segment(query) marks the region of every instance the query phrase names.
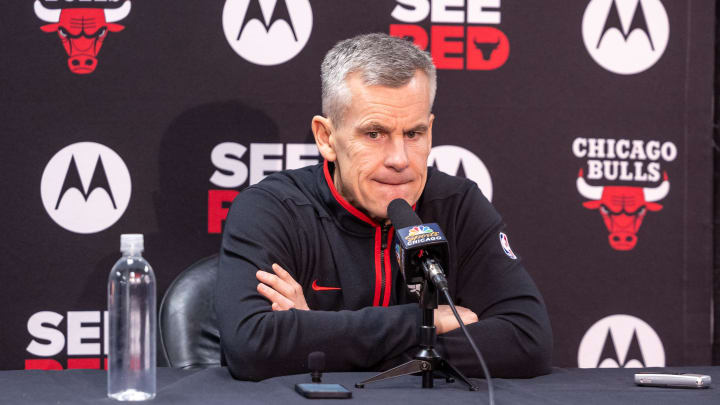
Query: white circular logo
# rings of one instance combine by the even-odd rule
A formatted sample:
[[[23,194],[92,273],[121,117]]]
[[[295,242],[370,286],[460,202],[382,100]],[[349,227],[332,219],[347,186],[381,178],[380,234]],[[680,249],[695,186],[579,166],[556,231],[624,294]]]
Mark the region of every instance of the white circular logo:
[[[492,183],[489,171],[480,159],[475,154],[459,146],[447,145],[433,147],[428,158],[428,166],[434,166],[439,170],[448,174],[465,177],[475,182],[488,200],[492,202]]]
[[[260,65],[268,66],[284,63],[296,56],[305,46],[310,36],[312,29],[313,16],[309,0],[226,0],[222,17],[224,33],[228,42],[235,52],[248,61]]]
[[[614,73],[628,75],[642,72],[654,65],[664,53],[669,39],[669,23],[668,16],[660,0],[591,0],[584,13],[582,24],[582,33],[585,46],[592,57],[599,65]]]
[[[131,194],[131,181],[129,171],[120,156],[108,147],[94,142],[79,142],[65,147],[53,156],[45,167],[41,181],[41,195],[44,207],[52,219],[63,228],[73,232],[85,234],[99,232],[111,226],[121,217],[128,206]]]
[[[665,354],[663,345],[657,333],[645,321],[630,315],[619,314],[605,317],[593,325],[586,333],[582,339],[578,353],[578,368],[630,368],[665,367]]]

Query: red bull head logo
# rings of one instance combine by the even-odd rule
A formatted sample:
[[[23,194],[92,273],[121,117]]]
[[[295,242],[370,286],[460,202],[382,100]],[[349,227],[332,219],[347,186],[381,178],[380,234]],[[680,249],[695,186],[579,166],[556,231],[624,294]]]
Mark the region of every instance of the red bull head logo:
[[[608,238],[610,246],[614,249],[624,251],[633,249],[637,242],[637,232],[641,226],[647,211],[661,211],[662,205],[655,202],[662,200],[669,192],[669,183],[667,173],[664,173],[664,180],[659,186],[651,188],[647,187],[613,186],[591,186],[585,181],[581,168],[577,181],[578,192],[585,198],[591,200],[583,203],[585,208],[594,210],[598,209],[610,234]]]
[[[120,32],[126,27],[115,23],[124,19],[130,13],[131,1],[127,0],[121,7],[114,9],[90,8],[75,8],[53,9],[46,8],[40,1],[36,0],[34,4],[34,10],[37,17],[41,20],[50,23],[42,26],[41,30],[48,33],[57,32],[68,55],[68,67],[75,74],[90,74],[97,68],[97,56],[103,44],[108,32]]]

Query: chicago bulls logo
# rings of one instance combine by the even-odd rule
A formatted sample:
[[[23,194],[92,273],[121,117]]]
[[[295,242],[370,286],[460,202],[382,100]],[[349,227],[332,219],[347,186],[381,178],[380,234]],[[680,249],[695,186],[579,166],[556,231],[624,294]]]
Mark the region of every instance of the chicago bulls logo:
[[[122,31],[125,27],[115,23],[124,19],[130,13],[131,1],[127,0],[122,6],[116,9],[88,8],[73,8],[51,9],[45,7],[40,0],[35,0],[34,9],[37,18],[50,24],[42,25],[41,30],[48,33],[57,32],[68,55],[68,66],[71,72],[78,74],[90,74],[97,68],[97,56],[109,31],[114,32]]]
[[[470,27],[468,30],[468,35],[472,34],[472,43],[478,52],[468,49],[467,56],[467,69],[476,70],[493,70],[498,68],[505,64],[509,56],[510,48],[509,40],[505,34],[497,28],[491,27]],[[472,44],[469,37],[467,47],[470,48]]]
[[[582,168],[576,182],[578,191],[584,198],[591,200],[583,203],[584,208],[600,211],[607,229],[610,233],[608,237],[610,246],[614,249],[624,251],[633,249],[637,242],[637,232],[641,226],[647,211],[661,211],[662,205],[655,202],[662,200],[668,194],[670,185],[668,179],[667,173],[663,174],[664,178],[662,183],[656,187],[604,186],[591,186],[584,180]]]

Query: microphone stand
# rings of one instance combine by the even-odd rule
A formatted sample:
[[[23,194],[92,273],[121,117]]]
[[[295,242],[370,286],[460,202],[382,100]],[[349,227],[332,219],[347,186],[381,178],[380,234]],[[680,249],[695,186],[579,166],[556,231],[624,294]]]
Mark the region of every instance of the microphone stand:
[[[422,324],[419,328],[420,348],[413,360],[383,372],[370,378],[355,384],[355,388],[364,388],[364,385],[391,378],[405,375],[418,374],[422,375],[422,388],[433,388],[433,382],[435,375],[445,378],[447,382],[452,383],[457,379],[466,384],[471,391],[476,391],[480,389],[475,386],[455,367],[443,358],[434,348],[436,340],[436,328],[434,324],[434,311],[438,306],[438,293],[435,285],[426,278],[424,281],[419,304],[422,310]]]

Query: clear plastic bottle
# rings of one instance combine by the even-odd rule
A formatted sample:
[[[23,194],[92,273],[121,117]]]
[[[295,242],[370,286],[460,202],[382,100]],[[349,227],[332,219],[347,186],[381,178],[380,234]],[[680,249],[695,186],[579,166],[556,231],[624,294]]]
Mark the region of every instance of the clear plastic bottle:
[[[154,399],[156,392],[156,282],[152,268],[142,256],[143,246],[143,234],[122,234],[121,245],[122,258],[117,261],[110,273],[108,283],[109,342],[108,347],[108,396],[113,399],[124,401],[138,401]]]

